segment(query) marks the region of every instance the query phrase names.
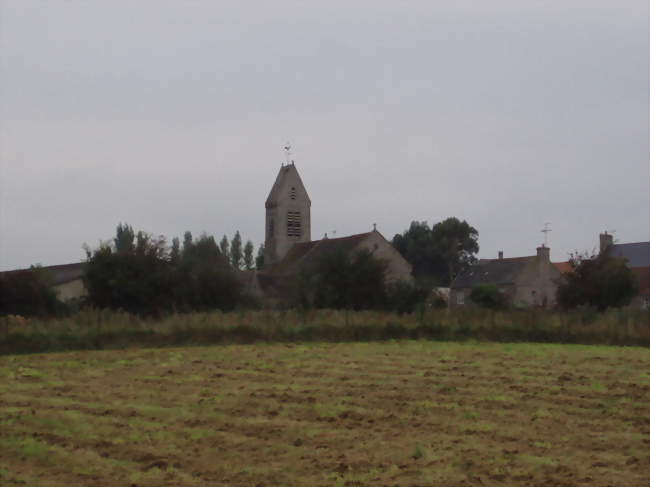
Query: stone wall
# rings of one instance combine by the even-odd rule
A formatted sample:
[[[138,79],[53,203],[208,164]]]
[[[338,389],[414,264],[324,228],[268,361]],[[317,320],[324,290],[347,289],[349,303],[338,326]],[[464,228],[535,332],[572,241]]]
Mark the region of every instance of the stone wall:
[[[372,252],[375,257],[385,260],[388,265],[386,275],[386,282],[390,283],[400,280],[409,282],[413,282],[412,267],[402,256],[379,232],[375,231],[370,233],[368,237],[359,245],[359,249],[366,249]]]
[[[74,299],[80,298],[86,296],[87,292],[83,283],[82,279],[77,279],[61,284],[53,286],[56,292],[59,299],[64,302]]]

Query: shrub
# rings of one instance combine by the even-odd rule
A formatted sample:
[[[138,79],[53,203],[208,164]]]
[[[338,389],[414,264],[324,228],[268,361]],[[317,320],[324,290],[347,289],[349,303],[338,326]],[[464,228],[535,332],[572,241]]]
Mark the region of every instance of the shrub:
[[[429,290],[410,283],[405,281],[396,281],[388,285],[386,292],[387,296],[386,303],[386,309],[400,314],[405,313],[411,313],[415,311],[418,305],[422,305],[429,294]]]
[[[87,250],[87,262],[84,269],[84,283],[88,293],[87,302],[97,308],[120,309],[140,315],[160,315],[166,312],[218,309],[231,310],[236,306],[240,298],[240,284],[226,257],[222,255],[214,239],[204,235],[194,242],[190,233],[186,233],[182,252],[176,239],[170,253],[163,237],[156,238],[142,232],[135,233],[130,226],[120,224],[117,228],[116,237],[112,244],[105,243],[93,251]]]
[[[481,307],[492,309],[503,309],[507,307],[507,299],[505,295],[498,290],[497,286],[490,284],[478,284],[472,288],[469,298],[473,303]]]
[[[566,309],[584,306],[590,306],[602,311],[611,307],[623,307],[630,303],[638,291],[638,283],[635,276],[626,263],[624,259],[612,257],[607,250],[596,256],[592,256],[576,254],[571,256],[573,271],[566,276],[566,280],[558,286],[557,301],[559,306]]]
[[[0,275],[0,315],[44,316],[51,315],[60,315],[65,313],[67,309],[64,303],[58,300],[56,293],[52,286],[49,274],[43,269],[39,267],[33,267],[27,270],[8,272]]]
[[[379,308],[385,304],[386,300],[385,275],[386,265],[385,261],[375,258],[369,250],[361,250],[351,255],[341,251],[324,256],[317,264],[315,269],[308,275],[302,278],[311,287],[314,305],[319,308],[350,309],[357,310]]]

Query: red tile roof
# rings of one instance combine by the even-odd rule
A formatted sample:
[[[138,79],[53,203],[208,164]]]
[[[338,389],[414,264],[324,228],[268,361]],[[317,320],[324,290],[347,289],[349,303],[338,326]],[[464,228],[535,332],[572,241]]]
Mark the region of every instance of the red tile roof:
[[[573,272],[573,268],[570,262],[566,261],[567,262],[561,262],[553,263],[554,266],[563,274],[565,274]]]

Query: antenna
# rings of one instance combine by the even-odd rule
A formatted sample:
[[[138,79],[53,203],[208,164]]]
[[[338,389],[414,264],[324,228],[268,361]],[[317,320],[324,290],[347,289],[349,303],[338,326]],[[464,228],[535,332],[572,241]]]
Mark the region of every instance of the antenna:
[[[291,160],[292,151],[291,153],[292,146],[288,141],[283,148],[285,152],[286,162],[288,166],[292,161]]]
[[[552,231],[549,227],[550,223],[551,222],[547,222],[544,224],[544,228],[540,231],[543,233],[544,233],[544,246],[547,247],[548,245],[548,233]]]

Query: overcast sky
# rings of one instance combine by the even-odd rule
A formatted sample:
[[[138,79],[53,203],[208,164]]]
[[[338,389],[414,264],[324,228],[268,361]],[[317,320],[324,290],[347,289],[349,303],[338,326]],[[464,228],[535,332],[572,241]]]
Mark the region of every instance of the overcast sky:
[[[258,245],[264,236],[264,202],[284,158],[282,147],[289,140],[294,147],[294,159],[312,200],[312,238],[370,231],[374,222],[387,238],[406,229],[412,220],[438,221],[456,215],[479,230],[480,257],[531,255],[543,240],[542,226],[551,221],[549,243],[553,260],[565,260],[569,251],[595,248],[600,230],[614,230],[619,242],[650,241],[649,1],[645,0],[368,1],[115,1],[0,0],[0,269],[74,262],[85,257],[81,245],[111,238],[119,221],[170,238],[186,231],[231,236],[237,230]]]

